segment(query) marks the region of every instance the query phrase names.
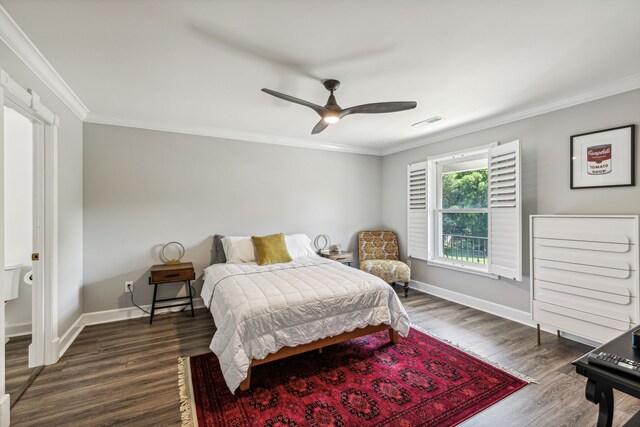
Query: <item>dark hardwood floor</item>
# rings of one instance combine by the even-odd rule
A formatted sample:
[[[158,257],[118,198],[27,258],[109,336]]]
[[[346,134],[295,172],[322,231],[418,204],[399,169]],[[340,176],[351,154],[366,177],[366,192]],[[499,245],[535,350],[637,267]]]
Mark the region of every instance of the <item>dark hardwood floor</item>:
[[[12,407],[15,403],[34,380],[42,369],[41,367],[33,368],[28,368],[28,360],[29,346],[32,340],[31,335],[12,337],[5,345],[5,376],[6,380],[5,387],[6,393],[10,394],[10,403]]]
[[[206,353],[215,328],[211,316],[204,308],[196,311],[195,320],[184,313],[159,315],[150,327],[146,318],[86,327],[58,364],[46,367],[12,410],[12,426],[108,426],[117,425],[146,426],[180,426],[180,418],[177,378],[177,357]],[[401,298],[413,322],[420,326],[501,364],[538,379],[539,384],[531,384],[464,423],[468,426],[594,426],[598,408],[584,399],[585,379],[576,375],[569,362],[588,351],[590,347],[543,332],[542,345],[536,346],[535,329],[412,290],[408,298]],[[614,426],[620,426],[640,408],[640,400],[616,392]]]

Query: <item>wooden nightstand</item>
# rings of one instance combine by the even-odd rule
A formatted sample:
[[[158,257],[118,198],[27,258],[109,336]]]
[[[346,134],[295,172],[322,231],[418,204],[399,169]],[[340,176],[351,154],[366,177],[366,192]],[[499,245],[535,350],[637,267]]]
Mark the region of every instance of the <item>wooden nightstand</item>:
[[[319,252],[320,256],[345,264],[349,266],[353,263],[353,252],[345,252],[347,251],[336,252],[325,250]]]
[[[152,325],[155,309],[160,308],[165,308],[183,306],[190,306],[192,317],[194,317],[193,299],[190,282],[195,279],[195,273],[193,265],[190,261],[185,263],[166,265],[164,264],[152,266],[150,271],[149,284],[154,286],[153,301],[150,316],[150,323]],[[168,283],[178,283],[180,282],[186,282],[188,290],[188,296],[172,298],[157,299],[157,293],[158,285]],[[182,303],[173,304],[156,307],[156,303],[160,302],[177,301],[180,300]]]

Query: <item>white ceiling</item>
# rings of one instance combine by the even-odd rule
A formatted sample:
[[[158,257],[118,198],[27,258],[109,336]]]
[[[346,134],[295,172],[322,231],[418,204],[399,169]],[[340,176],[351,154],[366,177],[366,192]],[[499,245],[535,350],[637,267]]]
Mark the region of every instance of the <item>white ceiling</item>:
[[[4,7],[92,113],[88,120],[196,129],[218,135],[244,135],[257,141],[304,140],[316,144],[337,144],[368,152],[389,152],[394,147],[417,143],[456,127],[542,107],[613,82],[640,76],[640,0],[422,1],[322,1],[234,1],[138,0],[132,1],[0,0]],[[271,97],[259,90],[265,87],[324,105],[328,94],[319,81],[333,77],[343,82],[335,96],[342,107],[385,101],[418,101],[417,109],[391,114],[350,116],[318,135],[309,134],[319,118],[312,110]],[[446,120],[418,128],[410,125],[437,114]]]

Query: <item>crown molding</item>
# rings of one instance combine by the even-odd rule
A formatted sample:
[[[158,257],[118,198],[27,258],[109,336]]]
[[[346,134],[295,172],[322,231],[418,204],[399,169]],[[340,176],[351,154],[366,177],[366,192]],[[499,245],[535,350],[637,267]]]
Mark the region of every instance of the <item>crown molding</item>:
[[[419,147],[456,137],[540,115],[622,93],[640,88],[640,73],[602,84],[581,92],[542,105],[492,118],[458,126],[442,131],[432,135],[385,147],[381,151],[381,155],[384,156]]]
[[[244,141],[348,153],[384,156],[517,121],[584,103],[640,88],[640,73],[594,87],[576,94],[528,109],[470,123],[458,125],[433,134],[415,138],[379,149],[337,144],[301,138],[282,137],[259,133],[190,125],[186,124],[154,121],[144,121],[91,113],[85,105],[42,54],[4,8],[0,4],[0,39],[63,101],[78,118],[85,122],[212,137]]]
[[[88,114],[89,110],[80,99],[58,73],[4,8],[0,4],[0,39],[45,83],[70,109],[80,120],[84,120]]]
[[[248,142],[252,142],[319,150],[380,156],[382,152],[378,149],[345,145],[305,139],[284,137],[259,133],[209,127],[204,127],[168,122],[136,120],[112,116],[89,113],[84,121],[88,123],[101,124],[142,129],[210,137]]]

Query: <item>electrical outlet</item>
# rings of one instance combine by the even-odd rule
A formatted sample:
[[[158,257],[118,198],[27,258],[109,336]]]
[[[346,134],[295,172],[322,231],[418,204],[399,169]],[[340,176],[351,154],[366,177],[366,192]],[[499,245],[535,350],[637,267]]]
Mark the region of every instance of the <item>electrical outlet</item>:
[[[132,281],[126,281],[124,282],[125,288],[124,293],[131,292],[133,291],[133,286],[134,282]]]

